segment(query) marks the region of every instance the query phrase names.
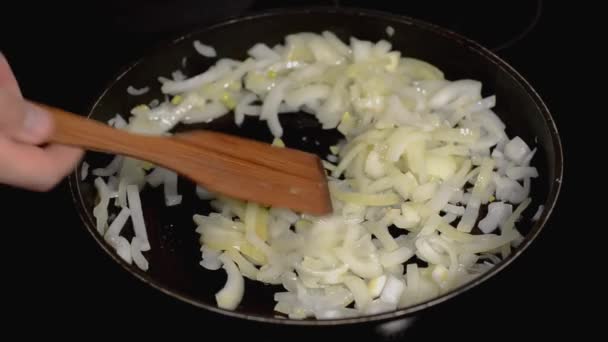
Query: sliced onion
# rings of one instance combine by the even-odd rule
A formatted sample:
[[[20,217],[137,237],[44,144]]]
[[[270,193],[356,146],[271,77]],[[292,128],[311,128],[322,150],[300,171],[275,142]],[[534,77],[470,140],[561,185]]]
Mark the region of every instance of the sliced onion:
[[[121,209],[121,210],[117,216],[112,222],[108,228],[104,235],[104,239],[109,243],[114,246],[116,246],[116,239],[119,237],[120,233],[124,227],[132,212],[126,207]]]
[[[196,89],[213,82],[221,78],[231,70],[230,66],[225,64],[216,64],[216,66],[212,67],[207,71],[201,74],[183,81],[175,81],[166,79],[161,88],[162,92],[168,94],[177,94]]]
[[[144,94],[148,92],[151,89],[148,87],[144,87],[140,89],[137,89],[132,86],[129,86],[127,89],[127,93],[130,95],[135,96],[139,96]]]
[[[409,248],[405,246],[403,246],[391,252],[385,252],[380,255],[380,262],[385,268],[389,268],[407,262],[410,258],[414,256],[414,252]]]
[[[235,114],[235,123],[240,126],[244,121],[245,115],[249,114],[250,115],[258,115],[262,112],[259,106],[251,106],[252,103],[257,100],[257,96],[252,93],[248,93],[244,96],[243,96],[237,105],[234,112]]]
[[[513,180],[521,180],[525,178],[534,178],[538,177],[538,173],[536,168],[534,167],[521,166],[519,167],[511,167],[507,168],[506,173],[507,177],[508,177]]]
[[[81,170],[81,178],[80,176],[81,181],[84,181],[87,177],[88,175],[89,165],[86,161],[82,163]]]
[[[108,123],[109,125],[119,129],[123,129],[124,128],[128,125],[126,121],[121,115],[117,114],[116,115],[116,116],[109,120]]]
[[[497,228],[499,224],[504,224],[504,221],[511,215],[512,211],[512,205],[501,202],[494,202],[489,204],[487,216],[481,220],[478,225],[481,231],[487,234],[493,231]]]
[[[223,264],[223,267],[227,274],[227,279],[224,286],[215,296],[218,307],[229,310],[235,310],[242,300],[244,292],[244,279],[235,263],[231,259],[228,254],[224,253],[218,257]]]
[[[236,263],[241,273],[246,277],[252,280],[256,280],[258,275],[258,270],[255,266],[239,253],[236,249],[233,248],[227,251],[227,252],[235,263]],[[203,250],[203,259],[205,256]],[[210,263],[208,261],[207,265]]]
[[[275,137],[281,137],[283,133],[283,129],[278,119],[279,107],[282,101],[284,100],[287,88],[290,86],[289,80],[283,80],[276,85],[269,93],[263,103],[262,109],[261,110],[260,119],[264,119],[267,120],[269,128]]]
[[[208,57],[216,57],[217,55],[216,50],[211,46],[203,44],[199,41],[197,40],[193,42],[193,45],[196,51],[203,56]]]
[[[380,300],[386,303],[394,305],[398,304],[401,296],[405,288],[405,284],[403,280],[391,275],[387,277],[387,280],[381,295]]]
[[[178,177],[176,173],[172,171],[166,170],[165,172],[163,184],[164,186],[165,202],[166,206],[174,206],[180,204],[182,200],[182,196],[178,194],[177,185]]]
[[[123,260],[129,264],[133,263],[132,262],[131,247],[127,239],[121,236],[117,236],[119,237],[114,238],[111,243],[115,249],[117,253]]]
[[[259,60],[267,60],[276,61],[280,59],[280,55],[276,52],[268,47],[266,44],[258,43],[248,50],[248,54],[253,57]]]
[[[480,200],[474,197],[472,197],[468,202],[466,207],[465,212],[460,221],[457,227],[458,230],[467,233],[471,231],[478,217],[479,210],[480,206]]]
[[[113,160],[104,168],[97,168],[92,170],[92,174],[96,176],[105,177],[113,175],[117,173],[120,169],[122,165],[124,158],[123,156],[118,155],[113,158]]]
[[[208,270],[218,270],[223,265],[219,258],[222,252],[211,249],[204,245],[201,248],[202,255],[202,259],[200,265],[204,268]]]
[[[164,182],[165,174],[166,170],[165,169],[160,167],[156,167],[155,169],[146,176],[146,180],[148,184],[149,184],[153,187],[157,187]]]
[[[171,74],[174,81],[182,81],[186,79],[187,78],[183,73],[181,70],[176,70]],[[155,106],[150,106],[153,107]]]
[[[534,221],[534,222],[539,220],[542,214],[544,209],[544,205],[539,205],[537,210],[533,216],[531,220]]]
[[[511,140],[505,145],[504,150],[505,155],[511,160],[517,164],[520,165],[530,153],[530,149],[526,143],[518,136]]]
[[[344,283],[347,287],[352,293],[355,301],[355,307],[359,310],[364,310],[370,304],[372,299],[365,282],[361,278],[353,276],[344,277]]]
[[[144,219],[140,196],[139,195],[139,188],[135,185],[128,185],[127,188],[128,205],[131,212],[131,219],[133,224],[135,235],[138,239],[139,246],[139,250],[143,250],[146,251],[150,249],[150,245],[148,239],[146,227]]]
[[[149,266],[148,262],[141,252],[149,249],[149,243],[137,236],[132,239],[131,244],[131,253],[133,261],[141,270],[146,271],[148,270]]]

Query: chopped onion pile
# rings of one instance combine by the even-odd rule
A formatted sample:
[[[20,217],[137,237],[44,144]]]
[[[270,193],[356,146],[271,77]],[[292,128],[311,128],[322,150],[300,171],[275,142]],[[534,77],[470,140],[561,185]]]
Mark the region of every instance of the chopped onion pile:
[[[423,61],[401,56],[388,41],[371,42],[352,38],[348,45],[329,31],[321,34],[303,33],[286,36],[284,44],[271,47],[259,43],[251,48],[245,61],[221,59],[205,72],[190,78],[163,79],[162,91],[171,98],[153,109],[143,104],[133,109],[127,125],[119,115],[111,123],[129,131],[150,134],[168,134],[179,123],[209,122],[232,111],[237,125],[241,125],[247,115],[266,121],[278,147],[284,146],[279,115],[302,110],[315,116],[325,129],[337,129],[346,138],[327,152],[326,170],[334,209],[333,215],[318,217],[218,196],[198,186],[196,192],[201,200],[210,200],[215,213],[193,216],[200,238],[202,257],[201,266],[209,270],[224,269],[228,276],[225,286],[215,295],[219,307],[236,310],[245,292],[243,277],[267,284],[282,285],[285,291],[275,293],[276,311],[296,320],[311,317],[326,319],[381,313],[421,303],[445,293],[483,274],[511,252],[522,239],[515,225],[530,202],[531,179],[540,176],[530,163],[535,153],[520,137],[508,138],[505,125],[492,110],[497,100],[495,96],[481,97],[482,83],[472,79],[446,80],[441,70]],[[122,257],[144,270],[149,266],[142,253],[150,249],[138,193],[146,184],[163,187],[167,206],[180,204],[176,173],[130,158],[116,157],[106,168],[92,170],[100,200],[94,211],[98,229]],[[129,217],[133,223],[135,236],[130,243],[119,235]],[[115,219],[108,223],[108,206],[111,198],[122,209]],[[195,42],[196,51],[206,56],[215,56],[215,49]]]

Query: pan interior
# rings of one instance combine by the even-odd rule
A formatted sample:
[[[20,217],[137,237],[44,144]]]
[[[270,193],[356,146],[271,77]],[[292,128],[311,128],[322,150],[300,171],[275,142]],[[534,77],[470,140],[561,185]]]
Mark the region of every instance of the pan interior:
[[[90,118],[105,122],[118,113],[126,117],[134,106],[154,100],[164,100],[157,77],[162,76],[170,78],[173,71],[181,69],[185,75],[192,76],[204,71],[217,60],[199,56],[193,47],[193,41],[198,40],[214,47],[219,56],[243,60],[249,47],[260,41],[270,46],[282,42],[285,36],[292,33],[332,31],[346,42],[351,36],[372,41],[389,40],[402,55],[425,60],[439,67],[450,80],[469,78],[483,82],[483,96],[497,94],[496,112],[507,125],[507,132],[510,137],[518,135],[528,142],[535,142],[539,150],[534,160],[541,176],[532,182],[532,209],[541,204],[550,209],[557,197],[561,175],[561,152],[555,129],[542,102],[525,82],[505,64],[475,44],[438,28],[406,18],[348,9],[277,11],[226,22],[181,38],[145,57],[130,67],[107,88],[90,111]],[[76,203],[86,226],[104,249],[119,263],[146,282],[176,297],[201,307],[247,318],[285,322],[290,320],[275,317],[273,294],[282,288],[246,281],[245,296],[237,311],[231,312],[216,309],[214,294],[224,285],[225,272],[208,271],[199,266],[200,256],[198,238],[192,218],[192,213],[207,214],[210,210],[208,205],[196,197],[194,185],[180,177],[179,190],[183,197],[182,205],[167,208],[164,204],[162,189],[147,188],[142,193],[142,201],[152,250],[146,254],[151,266],[148,272],[142,272],[135,266],[129,266],[122,262],[97,234],[92,211],[96,198],[91,178],[80,182],[80,168],[70,177]],[[329,148],[340,140],[340,134],[333,130],[322,130],[314,117],[304,113],[281,115],[281,122],[286,132],[283,139],[288,146],[315,153],[324,158],[328,154]],[[230,114],[204,125],[179,126],[178,130],[204,128],[233,134],[268,142],[273,141],[264,121],[248,118],[239,129]],[[517,226],[527,235],[519,250],[526,248],[544,225],[546,216],[534,223],[529,219],[535,210],[527,210],[527,214]],[[97,153],[87,153],[85,159],[93,168],[106,166],[113,156]],[[126,90],[130,85],[139,88],[148,86],[152,89],[143,96],[128,96]],[[392,315],[411,313],[423,308],[423,304],[391,314]],[[443,300],[474,285],[469,284],[444,296]],[[496,273],[501,266],[478,279],[478,283]],[[392,38],[387,36],[386,29],[390,24],[396,32]],[[519,254],[513,253],[502,266],[507,264]],[[184,56],[188,60],[184,69],[181,64]],[[379,320],[390,315],[376,315]],[[130,239],[128,227],[126,237]]]

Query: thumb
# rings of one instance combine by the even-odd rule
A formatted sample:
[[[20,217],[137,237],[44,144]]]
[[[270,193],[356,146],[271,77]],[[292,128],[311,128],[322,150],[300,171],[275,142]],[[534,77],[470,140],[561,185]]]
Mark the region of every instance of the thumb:
[[[25,101],[18,97],[14,96],[11,92],[4,89],[0,89],[0,131],[4,135],[21,142],[37,145],[46,142],[51,135],[54,128],[51,114],[39,107]]]

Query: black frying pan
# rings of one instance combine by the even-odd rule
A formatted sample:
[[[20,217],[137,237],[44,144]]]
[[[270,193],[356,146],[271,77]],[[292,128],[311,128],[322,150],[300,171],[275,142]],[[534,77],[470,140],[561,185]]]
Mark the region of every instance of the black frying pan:
[[[347,42],[350,36],[373,41],[387,39],[404,55],[425,60],[439,67],[449,79],[470,78],[482,81],[484,95],[497,94],[496,113],[506,122],[509,136],[520,135],[526,142],[536,142],[539,149],[534,162],[541,176],[532,182],[533,202],[518,225],[526,239],[506,260],[476,280],[431,301],[389,313],[341,320],[291,320],[280,317],[273,310],[273,294],[282,288],[247,281],[244,300],[235,312],[216,308],[214,294],[224,285],[225,273],[221,271],[208,271],[199,266],[200,257],[198,236],[191,218],[193,213],[207,213],[210,208],[195,196],[194,185],[180,178],[180,193],[184,195],[182,206],[165,208],[162,191],[147,188],[142,194],[146,221],[152,250],[146,254],[151,266],[147,273],[123,262],[96,232],[92,210],[95,203],[95,190],[90,179],[80,181],[80,167],[70,178],[70,186],[84,225],[103,250],[130,273],[162,292],[193,305],[222,314],[267,322],[297,324],[337,324],[389,319],[407,316],[451,298],[484,282],[516,259],[532,242],[544,226],[558,197],[563,171],[562,150],[557,130],[549,112],[537,94],[521,75],[499,58],[474,42],[433,25],[409,18],[382,13],[352,9],[323,8],[319,9],[278,10],[229,20],[194,33],[181,37],[131,65],[110,84],[90,110],[89,117],[105,122],[117,113],[127,116],[133,106],[156,99],[163,100],[157,76],[170,77],[172,70],[181,69],[190,77],[205,70],[216,60],[203,58],[192,48],[193,40],[199,40],[215,47],[220,57],[244,59],[247,49],[259,41],[271,46],[281,42],[287,34],[307,31],[320,32],[330,30]],[[283,138],[287,145],[326,156],[329,148],[341,138],[340,134],[332,130],[321,130],[317,121],[308,114],[281,115],[286,134]],[[265,124],[256,118],[247,119],[241,129],[235,126],[230,114],[207,125],[181,126],[177,130],[204,128],[221,131],[269,142],[273,139]],[[85,158],[92,168],[105,166],[113,156],[89,152]],[[151,86],[152,90],[144,96],[127,96],[126,89],[130,84],[136,87]],[[530,218],[540,203],[546,207],[539,221],[533,223]],[[394,36],[388,37],[385,30],[390,24],[395,30]],[[186,67],[182,69],[182,57],[187,57]],[[126,235],[130,240],[131,227],[126,227]],[[303,141],[302,136],[315,137]]]

